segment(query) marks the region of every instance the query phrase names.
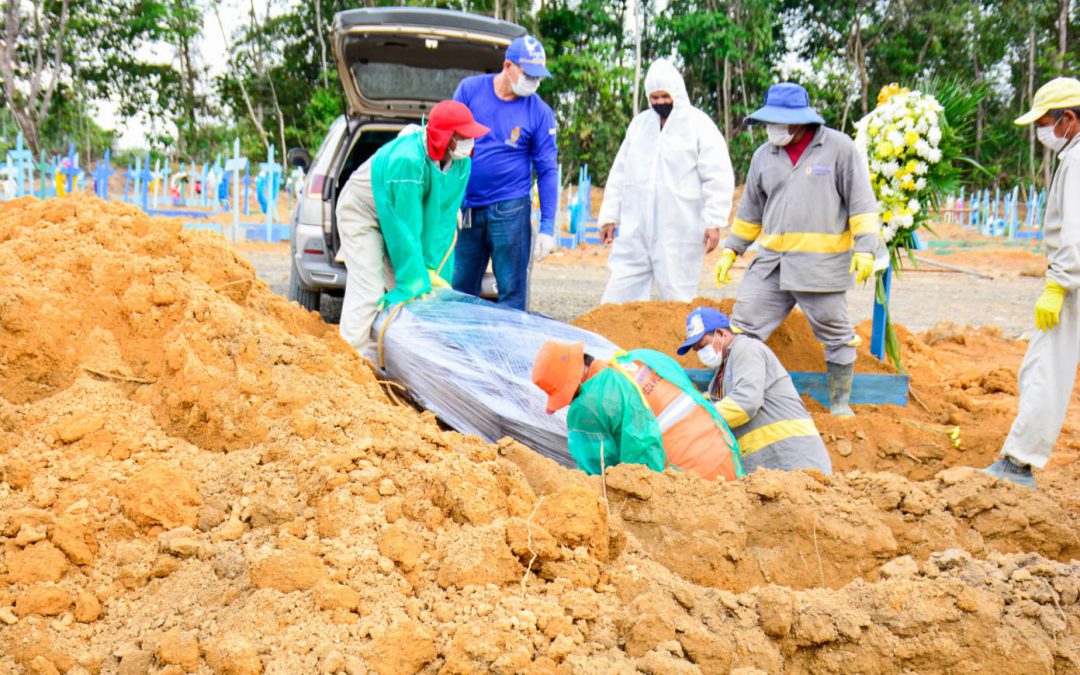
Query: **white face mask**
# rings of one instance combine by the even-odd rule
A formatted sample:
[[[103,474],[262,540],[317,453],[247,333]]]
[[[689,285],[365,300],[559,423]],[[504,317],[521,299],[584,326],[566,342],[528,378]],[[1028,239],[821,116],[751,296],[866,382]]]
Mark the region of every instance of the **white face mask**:
[[[530,79],[521,73],[516,82],[511,80],[511,87],[514,94],[519,97],[524,98],[534,94],[538,89],[540,83],[540,79]]]
[[[474,147],[474,139],[469,138],[467,139],[458,139],[455,148],[449,151],[448,156],[454,160],[460,160],[470,157]]]
[[[1067,142],[1067,138],[1056,136],[1055,131],[1056,124],[1052,126],[1043,126],[1037,127],[1036,132],[1037,138],[1041,144],[1048,148],[1053,152],[1058,153],[1064,148]]]
[[[767,133],[769,142],[778,147],[784,147],[792,142],[794,135],[789,130],[789,126],[785,124],[767,124]]]
[[[696,351],[696,353],[699,359],[708,369],[717,369],[722,366],[724,360],[723,353],[715,350],[711,343]]]

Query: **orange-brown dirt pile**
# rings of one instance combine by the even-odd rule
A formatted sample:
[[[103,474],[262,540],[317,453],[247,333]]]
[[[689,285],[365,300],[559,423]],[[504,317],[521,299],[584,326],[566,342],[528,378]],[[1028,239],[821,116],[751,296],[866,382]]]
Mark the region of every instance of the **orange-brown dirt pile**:
[[[708,306],[730,314],[735,300],[730,298],[721,300],[699,297],[694,302],[654,301],[603,305],[583,315],[573,322],[576,326],[605,336],[624,349],[646,348],[669,354],[686,368],[702,368],[693,352],[679,357],[675,351],[685,338],[686,317],[694,307]],[[766,343],[789,371],[821,372],[825,370],[824,354],[821,346],[814,336],[808,321],[802,313],[796,310],[773,334]],[[872,356],[865,347],[860,350],[856,367],[857,372],[891,373],[895,371]]]
[[[732,485],[625,466],[610,469],[605,482],[553,466],[514,442],[492,445],[439,428],[430,415],[390,404],[364,362],[318,319],[275,295],[218,236],[182,231],[177,221],[151,219],[129,206],[75,197],[42,202],[26,198],[0,206],[0,567],[0,673],[551,673],[894,672],[1039,672],[1080,671],[1080,567],[1069,562],[1078,547],[1076,509],[960,469],[919,483],[889,474],[760,474]]]
[[[803,397],[830,452],[835,470],[891,471],[919,480],[929,479],[943,469],[958,466],[985,466],[995,460],[1017,410],[1017,372],[1027,346],[1025,342],[1006,339],[995,328],[972,329],[944,322],[917,336],[896,324],[903,363],[910,379],[910,400],[908,406],[855,406],[855,419],[836,419],[809,397]],[[707,305],[729,312],[734,301],[700,298],[693,303],[649,302],[602,306],[580,317],[574,324],[604,335],[624,349],[649,348],[667,353],[689,367],[701,367],[692,353],[679,358],[674,352],[685,333],[685,317],[694,306]],[[1047,471],[1039,477],[1041,489],[1057,490],[1058,499],[1080,507],[1080,492],[1071,486],[1080,473],[1076,460],[1080,454],[1080,390],[1073,392],[1073,404]],[[824,370],[823,348],[814,338],[807,319],[796,309],[766,342],[790,371],[819,372]],[[855,372],[872,373],[896,372],[869,354],[870,321],[856,328],[862,340]],[[948,432],[959,428],[959,446],[955,445]]]

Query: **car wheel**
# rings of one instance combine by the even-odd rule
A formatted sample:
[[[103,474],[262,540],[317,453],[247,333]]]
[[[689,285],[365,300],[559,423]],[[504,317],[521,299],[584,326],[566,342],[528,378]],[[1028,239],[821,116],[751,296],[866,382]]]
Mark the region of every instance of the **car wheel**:
[[[295,260],[291,262],[289,289],[289,299],[296,302],[308,311],[319,311],[321,302],[321,291],[309,289],[301,284]]]

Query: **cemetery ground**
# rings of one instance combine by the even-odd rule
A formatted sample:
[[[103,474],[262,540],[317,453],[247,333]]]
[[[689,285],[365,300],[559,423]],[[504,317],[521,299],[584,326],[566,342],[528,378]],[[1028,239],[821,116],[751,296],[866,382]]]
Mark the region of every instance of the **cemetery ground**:
[[[921,258],[981,273],[984,277],[948,270],[922,262],[919,268],[905,270],[894,283],[891,302],[894,319],[912,331],[924,331],[943,321],[976,327],[998,327],[1006,337],[1018,338],[1033,328],[1033,305],[1041,290],[1046,260],[1037,244],[1004,241],[972,233],[954,225],[939,225],[927,251],[920,252]],[[599,246],[586,245],[575,251],[560,250],[533,268],[531,309],[567,323],[598,306],[609,275],[606,265],[606,250]],[[237,247],[275,292],[284,295],[288,292],[289,244],[244,243]],[[706,260],[699,283],[700,297],[715,299],[733,298],[747,261],[740,260],[733,271],[733,282],[720,289],[714,287],[712,269],[718,254],[714,252]],[[849,292],[849,311],[855,324],[871,319],[874,291],[869,285]],[[340,308],[340,301],[324,298],[323,312],[333,317]],[[949,247],[935,245],[945,241]]]
[[[231,245],[215,234],[184,230],[177,219],[148,218],[133,205],[70,196],[43,202],[26,197],[0,206],[0,419],[0,673],[235,673],[771,673],[775,672],[1080,673],[1080,400],[1034,493],[966,468],[990,463],[1016,408],[1015,377],[1025,344],[1003,329],[938,325],[916,333],[899,329],[914,400],[907,406],[859,406],[854,420],[834,420],[810,402],[837,473],[762,471],[736,482],[715,484],[676,472],[655,473],[632,464],[610,468],[603,480],[557,466],[515,442],[488,443],[447,430],[429,414],[393,401],[368,365],[325,322],[282,297],[288,245]],[[1024,327],[1038,284],[1026,267],[1038,254],[1013,251],[1014,268],[1002,273],[995,253],[967,253],[963,265],[991,270],[994,279],[911,271],[896,284],[894,303],[910,291],[920,313],[896,317],[902,323],[948,319]],[[599,256],[585,249],[537,265],[537,286],[553,314],[569,280],[584,288],[578,321],[628,347],[647,338],[662,347],[680,333],[687,306],[672,302],[592,308],[606,277]],[[772,346],[789,369],[817,349],[804,319],[796,314],[779,329]],[[853,309],[870,296],[853,293]],[[875,366],[863,348],[859,364]]]

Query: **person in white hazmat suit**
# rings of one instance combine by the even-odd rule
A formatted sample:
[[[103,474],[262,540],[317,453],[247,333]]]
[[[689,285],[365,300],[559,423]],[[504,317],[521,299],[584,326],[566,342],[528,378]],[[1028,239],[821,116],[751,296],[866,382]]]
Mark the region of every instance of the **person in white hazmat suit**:
[[[648,70],[644,83],[651,107],[632,119],[609,174],[599,215],[602,243],[613,243],[608,265],[611,272],[601,303],[619,303],[649,300],[655,280],[662,300],[689,301],[695,297],[704,256],[719,244],[720,228],[727,226],[734,187],[734,176],[725,139],[708,115],[690,104],[683,79],[670,61],[656,60]]]
[[[1066,416],[1080,359],[1080,80],[1062,77],[1049,81],[1034,96],[1032,110],[1015,121],[1019,125],[1036,124],[1037,139],[1059,157],[1059,162],[1047,198],[1043,233],[1048,265],[1043,292],[1035,305],[1036,328],[1018,375],[1019,403],[1017,416],[1001,450],[1002,458],[984,470],[991,475],[1035,490],[1032,467],[1041,468],[1047,463]]]

